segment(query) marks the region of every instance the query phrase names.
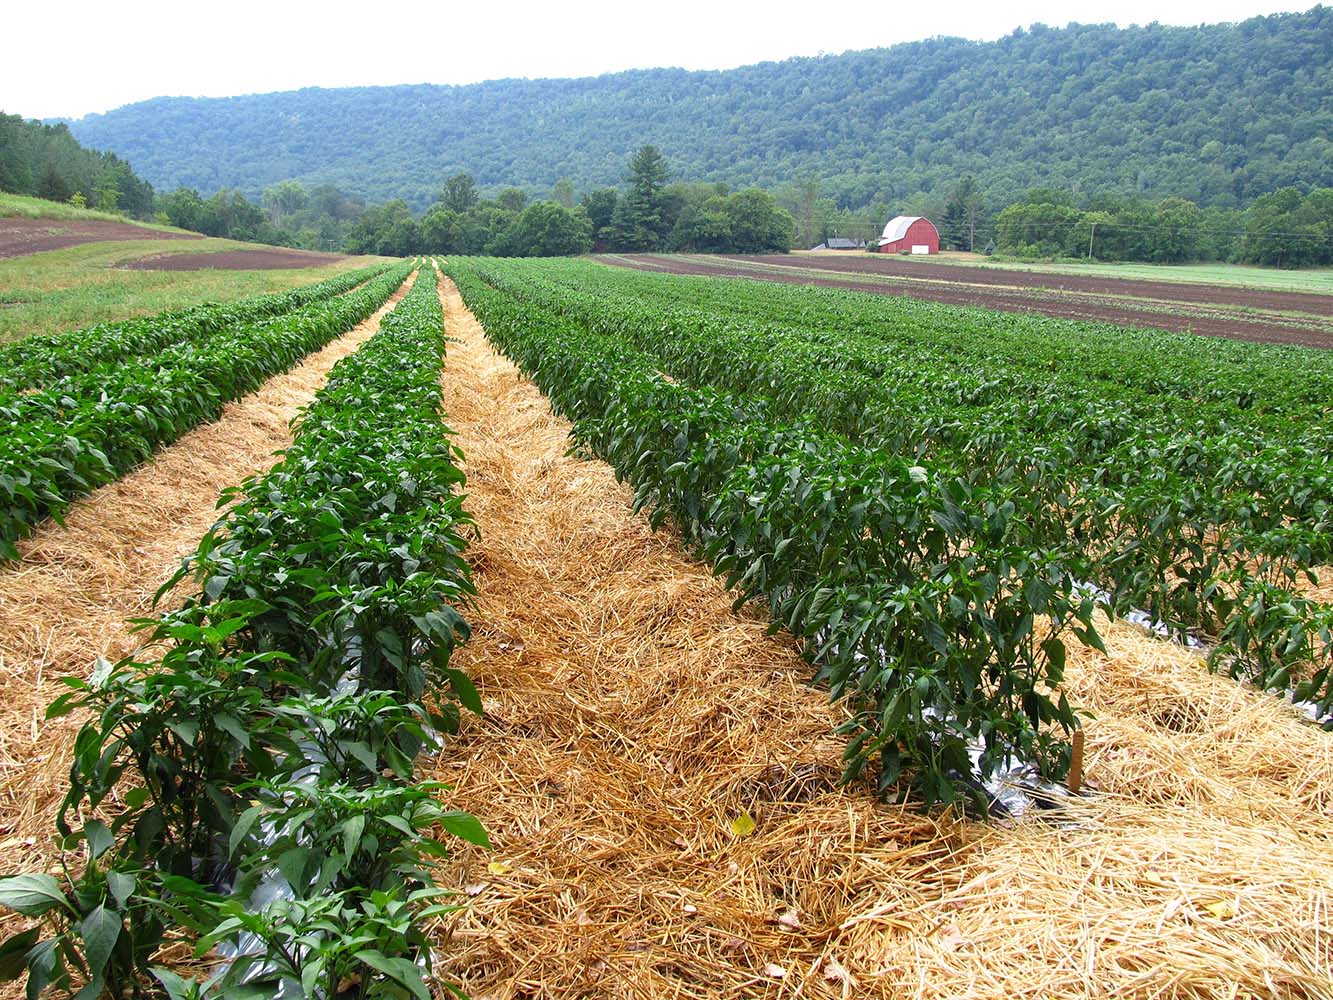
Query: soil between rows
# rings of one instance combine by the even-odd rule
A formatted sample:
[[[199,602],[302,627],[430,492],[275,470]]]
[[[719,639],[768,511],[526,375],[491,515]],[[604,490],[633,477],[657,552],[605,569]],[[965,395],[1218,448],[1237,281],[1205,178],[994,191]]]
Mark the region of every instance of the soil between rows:
[[[730,257],[632,254],[601,256],[603,263],[683,275],[741,278],[837,288],[886,295],[904,295],[943,303],[1142,328],[1152,328],[1257,342],[1333,349],[1333,296],[1114,279],[1085,279],[1077,276],[1047,275],[950,265],[911,264],[890,259],[882,262],[855,258],[831,260],[811,257]],[[1284,315],[1287,309],[1301,309],[1307,316]],[[828,278],[802,273],[802,269],[828,273]]]
[[[478,1000],[533,998],[786,997],[1005,998],[1285,996],[1330,997],[1329,845],[1333,832],[1333,738],[1303,723],[1275,699],[1206,674],[1197,656],[1120,624],[1104,624],[1109,656],[1082,649],[1071,655],[1070,694],[1088,710],[1089,771],[1101,794],[1073,805],[1060,825],[1028,819],[1008,829],[877,804],[864,789],[835,787],[841,743],[829,733],[841,712],[803,682],[809,671],[787,638],[766,636],[761,616],[734,613],[719,583],[668,536],[651,532],[605,464],[569,454],[569,426],[511,363],[494,353],[453,287],[446,284],[445,412],[465,455],[468,503],[481,531],[469,550],[479,592],[471,640],[455,657],[481,688],[487,713],[440,753],[435,776],[456,786],[446,801],[481,817],[495,845],[489,852],[456,843],[438,878],[458,888],[467,908],[438,933],[439,972]],[[754,834],[739,837],[729,826],[744,811],[757,822]]]

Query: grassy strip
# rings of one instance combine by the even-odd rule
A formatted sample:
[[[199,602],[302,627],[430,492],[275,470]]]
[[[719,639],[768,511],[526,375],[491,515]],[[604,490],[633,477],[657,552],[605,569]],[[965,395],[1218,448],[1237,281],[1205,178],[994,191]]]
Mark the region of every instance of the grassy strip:
[[[65,221],[112,221],[154,230],[182,233],[187,231],[171,226],[132,220],[119,213],[81,207],[64,202],[60,202],[7,192],[0,192],[0,217],[18,217],[32,219],[49,219]]]
[[[277,294],[252,297],[228,304],[204,304],[149,317],[101,325],[50,337],[31,337],[18,344],[0,347],[0,393],[42,387],[60,378],[88,371],[107,363],[119,364],[171,345],[204,337],[238,324],[280,316],[347,291],[387,270],[381,265],[341,274],[318,283]]]
[[[75,498],[113,480],[198,424],[218,417],[225,402],[244,395],[372,314],[406,278],[405,264],[349,294],[276,318],[217,332],[202,343],[181,343],[147,359],[72,376],[36,393],[0,400],[0,415],[10,427],[0,442],[0,559],[17,557],[16,542],[47,516],[58,516]]]
[[[230,943],[233,960],[206,982],[192,982],[159,967],[151,971],[172,998],[306,996],[427,998],[430,957],[422,922],[447,911],[430,882],[425,859],[446,853],[432,827],[485,845],[487,836],[471,815],[443,810],[435,796],[444,786],[413,782],[414,757],[434,736],[455,729],[458,707],[425,700],[450,689],[461,702],[479,711],[476,691],[447,661],[468,628],[454,607],[471,593],[462,532],[471,526],[457,493],[463,478],[441,420],[439,378],[444,338],[433,272],[425,274],[366,346],[340,363],[297,425],[295,441],[276,467],[233,490],[235,503],[188,564],[201,590],[180,609],[143,623],[160,657],[104,665],[51,707],[52,717],[81,706],[95,713],[78,735],[70,787],[61,819],[117,804],[110,826],[94,820],[68,832],[70,849],[84,848],[87,864],[77,877],[20,876],[0,881],[0,903],[46,921],[0,947],[10,977],[28,970],[30,992],[86,980],[85,995],[141,996],[154,953],[172,932],[195,937],[199,953]]]

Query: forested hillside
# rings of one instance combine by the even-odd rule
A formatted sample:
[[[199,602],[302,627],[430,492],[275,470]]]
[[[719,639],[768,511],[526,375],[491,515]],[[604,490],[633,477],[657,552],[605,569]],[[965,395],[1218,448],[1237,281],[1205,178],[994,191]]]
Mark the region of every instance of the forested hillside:
[[[430,202],[446,177],[465,169],[486,189],[511,184],[542,193],[563,177],[581,191],[621,181],[627,152],[651,141],[661,148],[679,178],[771,187],[810,175],[843,206],[901,202],[917,192],[944,189],[964,173],[975,173],[989,202],[1003,205],[1036,184],[1151,198],[1181,196],[1204,206],[1235,207],[1282,186],[1333,186],[1333,58],[1333,9],[1318,6],[1308,12],[1202,27],[1035,26],[989,44],[942,38],[884,48],[710,72],[657,69],[570,80],[500,80],[474,85],[317,89],[222,99],[159,98],[70,123],[80,141],[119,152],[160,189],[238,187],[251,196],[286,178],[333,185],[374,202],[400,196],[419,211]]]

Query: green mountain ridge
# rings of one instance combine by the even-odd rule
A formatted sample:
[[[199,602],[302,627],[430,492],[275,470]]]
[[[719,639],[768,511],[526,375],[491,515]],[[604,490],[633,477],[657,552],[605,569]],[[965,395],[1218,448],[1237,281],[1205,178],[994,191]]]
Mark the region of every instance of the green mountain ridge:
[[[676,178],[773,187],[810,175],[841,205],[900,204],[921,192],[945,190],[963,174],[974,173],[991,203],[1008,203],[1033,185],[1154,198],[1177,195],[1207,206],[1237,207],[1275,188],[1333,186],[1333,7],[1200,27],[1084,25],[1020,30],[993,43],[940,38],[836,55],[793,59],[722,71],[638,70],[580,79],[504,79],[463,86],[415,85],[304,90],[229,98],[158,98],[68,123],[80,143],[115,151],[161,191],[184,184],[205,193],[233,186],[252,196],[282,179],[331,184],[375,202],[401,196],[418,211],[432,201],[447,176],[467,170],[484,189],[512,185],[543,194],[561,177],[581,191],[622,181],[630,153],[645,142],[661,147]]]

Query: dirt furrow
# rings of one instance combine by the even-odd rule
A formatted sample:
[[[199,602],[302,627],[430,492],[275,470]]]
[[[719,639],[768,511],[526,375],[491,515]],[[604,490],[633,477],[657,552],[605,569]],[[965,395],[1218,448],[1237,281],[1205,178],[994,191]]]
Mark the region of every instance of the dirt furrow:
[[[482,534],[470,550],[479,591],[472,639],[455,660],[479,682],[487,711],[440,754],[434,775],[456,786],[447,801],[482,817],[495,845],[489,852],[460,845],[439,876],[462,891],[467,910],[440,929],[438,971],[478,1000],[581,997],[1089,997],[1330,996],[1330,798],[1333,788],[1333,738],[1300,722],[1276,700],[1206,674],[1196,656],[1118,624],[1105,627],[1110,655],[1079,651],[1070,667],[1071,696],[1098,712],[1087,724],[1091,777],[1101,794],[1073,805],[1057,824],[1030,819],[1005,828],[876,804],[866,790],[835,787],[842,742],[829,734],[840,713],[802,682],[808,671],[786,637],[767,637],[761,617],[730,611],[730,599],[706,570],[630,510],[630,495],[603,463],[569,455],[568,423],[553,416],[543,395],[489,345],[452,285],[446,283],[445,411],[466,457],[468,503]]]
[[[218,516],[216,505],[220,490],[274,464],[273,453],[291,443],[289,422],[323,385],[333,364],[354,351],[377,330],[379,319],[407,292],[408,282],[371,317],[285,373],[270,379],[253,394],[226,405],[219,420],[195,429],[155,455],[152,461],[74,504],[66,514],[64,528],[50,521],[19,545],[21,560],[0,569],[0,856],[4,874],[43,867],[49,854],[53,809],[65,792],[70,743],[80,721],[72,718],[44,724],[44,707],[62,690],[60,675],[85,675],[96,656],[118,658],[135,648],[126,620],[149,612],[155,594]]]

